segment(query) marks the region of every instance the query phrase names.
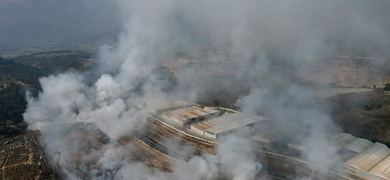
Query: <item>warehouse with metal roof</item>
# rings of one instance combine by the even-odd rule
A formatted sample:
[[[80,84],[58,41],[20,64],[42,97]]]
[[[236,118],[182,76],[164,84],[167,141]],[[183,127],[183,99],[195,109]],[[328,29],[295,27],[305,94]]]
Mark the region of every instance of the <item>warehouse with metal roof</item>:
[[[351,158],[357,154],[363,151],[369,147],[374,144],[372,142],[366,139],[358,138],[350,134],[346,133],[340,133],[331,137],[331,141],[338,146],[339,146],[340,150],[339,148],[340,157],[345,161],[349,160]]]
[[[273,126],[268,126],[268,127],[258,131],[257,132],[255,135],[251,136],[251,139],[254,143],[254,145],[259,146],[264,149],[265,148],[269,148],[276,142],[281,138],[280,130]]]
[[[370,141],[366,139],[358,138],[356,138],[356,139],[344,146],[344,148],[350,151],[355,153],[359,153],[363,151],[374,144]]]
[[[189,106],[191,107],[188,107],[177,109],[170,111],[166,111],[162,113],[162,118],[166,120],[177,124],[183,126],[193,123],[201,121],[204,121],[205,119],[214,117],[220,114],[220,111],[217,110],[209,107]]]
[[[372,169],[383,160],[390,154],[390,149],[385,145],[377,142],[372,145],[363,151],[353,157],[346,162],[345,163],[345,167],[350,170],[357,173],[366,172],[370,171]]]
[[[233,133],[243,129],[248,126],[253,125],[262,121],[262,122],[266,123],[266,119],[262,117],[246,115],[247,114],[236,113],[232,113],[234,114],[228,114],[221,116],[209,119],[207,121],[203,121],[198,123],[191,124],[190,128],[192,131],[205,136],[212,139],[216,139],[224,135]]]
[[[209,119],[206,121],[201,122],[192,124],[191,125],[190,129],[199,134],[204,135],[206,130],[212,128],[212,127],[221,126],[227,124],[231,122],[238,121],[246,118],[250,116],[242,114],[236,113],[232,114],[229,114],[220,116],[210,119]]]
[[[265,120],[265,118],[257,117],[259,118],[248,118],[237,121],[235,121],[219,126],[212,127],[208,129],[205,130],[205,136],[206,136],[213,139],[217,139],[221,136],[227,135],[237,131],[250,125],[252,125],[259,122],[263,120]]]
[[[165,100],[165,101],[147,102],[145,104],[146,108],[148,112],[154,115],[160,115],[164,112],[167,111],[171,111],[177,109],[184,108],[189,106],[193,106],[195,104],[183,101]]]
[[[390,149],[385,145],[378,142],[374,143],[366,139],[361,138],[357,138],[349,134],[345,133],[340,133],[331,137],[331,141],[340,146],[340,157],[346,161],[344,164],[345,169],[363,176],[365,178],[369,179],[390,180]]]
[[[356,137],[350,134],[346,133],[337,133],[339,134],[335,134],[332,138],[331,136],[331,141],[332,141],[341,147],[343,147],[356,139],[357,139]]]

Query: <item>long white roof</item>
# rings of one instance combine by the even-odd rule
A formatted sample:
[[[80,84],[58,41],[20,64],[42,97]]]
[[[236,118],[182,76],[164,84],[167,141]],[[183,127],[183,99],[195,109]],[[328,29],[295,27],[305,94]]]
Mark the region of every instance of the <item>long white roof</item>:
[[[259,122],[265,120],[265,118],[263,117],[257,117],[255,118],[247,118],[240,120],[237,121],[233,121],[229,123],[219,126],[213,127],[209,129],[206,130],[207,132],[215,134],[219,134],[225,132],[238,128],[246,126],[253,123]]]
[[[357,138],[351,142],[344,147],[344,148],[356,153],[359,153],[366,149],[372,145],[374,144],[370,141],[366,139],[358,138]]]
[[[148,102],[146,102],[147,107],[149,111],[152,111],[163,110],[176,107],[187,106],[192,105],[191,103],[183,101],[165,100],[164,101]]]
[[[201,108],[197,106],[191,106],[189,107],[182,108],[180,109],[176,109],[171,111],[167,111],[162,114],[165,115],[165,116],[174,118],[178,121],[184,121],[189,119],[194,118],[205,116],[210,114],[220,112],[212,108],[208,107]]]
[[[368,172],[377,176],[386,177],[384,178],[390,179],[390,156],[387,156],[387,157],[374,167]]]
[[[356,138],[356,137],[350,134],[346,133],[339,133],[332,137],[332,140],[337,144],[341,146],[344,146],[348,144],[358,138]]]
[[[355,156],[348,160],[345,164],[348,166],[355,167],[353,168],[358,168],[367,172],[375,166],[380,162],[387,156],[390,154],[390,150],[386,145],[379,143],[374,143],[374,144]]]

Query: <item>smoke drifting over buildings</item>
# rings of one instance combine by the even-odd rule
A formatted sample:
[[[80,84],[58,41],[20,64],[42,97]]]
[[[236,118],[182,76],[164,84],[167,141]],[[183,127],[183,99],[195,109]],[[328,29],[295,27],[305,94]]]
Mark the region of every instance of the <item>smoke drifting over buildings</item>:
[[[228,145],[240,143],[240,147],[250,147],[250,143],[237,137],[233,137],[222,143],[216,155],[205,154],[196,156],[182,164],[175,164],[173,172],[169,174],[145,169],[143,164],[133,163],[121,156],[126,150],[109,143],[102,149],[89,149],[76,139],[68,143],[62,137],[70,132],[72,127],[67,125],[76,122],[93,122],[112,139],[118,139],[144,127],[145,117],[132,107],[137,100],[151,100],[178,97],[195,101],[203,99],[202,94],[221,92],[240,92],[242,88],[249,89],[249,93],[242,94],[236,104],[244,113],[261,113],[275,121],[285,133],[299,130],[300,126],[310,129],[303,145],[309,150],[307,160],[320,169],[327,170],[339,161],[335,153],[335,148],[330,146],[325,137],[328,132],[337,132],[338,128],[332,122],[327,104],[319,101],[314,98],[310,87],[297,82],[299,74],[307,65],[327,58],[342,55],[350,55],[387,57],[390,40],[389,11],[390,3],[386,1],[359,1],[355,0],[341,1],[331,0],[269,1],[265,0],[225,1],[219,0],[181,1],[171,0],[163,1],[135,0],[129,1],[119,0],[114,2],[119,8],[125,31],[120,34],[117,46],[113,50],[102,46],[98,60],[98,67],[92,71],[97,78],[75,73],[67,73],[45,77],[40,80],[43,90],[37,98],[28,98],[28,107],[24,116],[31,129],[40,129],[49,155],[54,158],[60,153],[59,166],[69,179],[79,177],[72,170],[77,163],[78,169],[86,168],[90,158],[99,158],[98,162],[99,168],[108,173],[96,173],[96,169],[84,170],[97,179],[105,179],[109,177],[115,179],[208,179],[215,178],[221,165],[235,179],[253,179],[261,168],[260,162],[255,162],[250,152],[239,152]],[[227,78],[214,79],[187,77],[177,77],[177,81],[173,83],[154,71],[164,62],[175,59],[183,55],[202,61],[225,62],[234,67],[234,73]],[[76,163],[72,160],[77,153],[84,157]]]

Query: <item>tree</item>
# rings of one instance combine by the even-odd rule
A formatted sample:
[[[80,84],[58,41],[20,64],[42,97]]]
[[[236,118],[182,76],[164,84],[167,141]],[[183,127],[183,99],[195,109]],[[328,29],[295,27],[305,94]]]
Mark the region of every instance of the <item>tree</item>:
[[[390,91],[390,83],[386,83],[384,89],[384,91]]]

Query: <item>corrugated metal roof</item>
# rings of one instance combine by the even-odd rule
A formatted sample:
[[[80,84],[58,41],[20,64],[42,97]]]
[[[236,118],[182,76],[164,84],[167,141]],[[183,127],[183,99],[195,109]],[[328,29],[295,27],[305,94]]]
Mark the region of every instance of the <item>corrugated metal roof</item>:
[[[356,153],[359,153],[366,149],[372,145],[374,144],[370,141],[366,139],[358,138],[356,138],[356,139],[349,143],[345,146],[344,147],[344,148]]]
[[[178,121],[184,121],[190,119],[204,116],[209,115],[209,114],[218,112],[219,111],[209,108],[211,110],[205,111],[203,111],[203,109],[196,106],[190,106],[192,107],[188,107],[174,110],[165,112],[163,113],[166,117],[170,117],[169,116],[174,118]]]
[[[352,167],[358,168],[365,171],[368,171],[376,165],[381,161],[387,156],[390,154],[390,149],[386,146],[384,144],[378,143],[374,143],[373,145],[369,147],[365,150],[348,160],[345,164]]]
[[[368,172],[375,175],[383,176],[388,179],[390,179],[390,156],[387,156],[387,157],[374,167]]]
[[[192,127],[190,128],[195,127],[195,128],[200,130],[203,131],[206,129],[203,125],[198,124],[194,124],[190,126]]]
[[[197,106],[195,106],[196,109],[205,113],[208,114],[219,112],[220,111],[209,107],[202,107],[204,108]]]
[[[204,112],[197,109],[193,106],[191,107],[189,107],[181,109],[182,110],[186,112],[194,114],[198,116],[203,116],[207,114],[207,113]]]
[[[332,140],[336,143],[341,146],[344,146],[348,144],[358,138],[356,138],[356,137],[350,134],[346,133],[338,133],[340,134],[336,134],[333,138],[332,136]]]
[[[205,126],[207,126],[207,128],[215,127],[214,126],[214,125],[206,121],[201,123],[199,123]]]
[[[200,125],[205,125],[210,128],[215,127],[223,126],[229,123],[236,121],[243,120],[239,118],[244,118],[248,116],[243,116],[235,114],[228,114],[230,115],[225,115],[213,118],[203,121],[195,124]]]
[[[187,118],[183,120],[199,117],[198,116],[198,115],[188,112],[183,112],[185,113],[179,114],[181,115],[185,117]]]
[[[251,116],[239,113],[235,113],[233,114],[229,114],[222,117],[224,119],[228,121],[235,121],[251,117]]]
[[[166,100],[166,101],[148,102],[146,103],[149,111],[154,111],[167,109],[177,107],[183,106],[190,105],[190,103],[182,101],[180,101]]]
[[[222,123],[219,121],[217,121],[216,117],[215,119],[206,121],[203,122],[207,123],[206,122],[214,126],[220,125]]]
[[[219,126],[213,127],[209,129],[205,130],[208,132],[214,134],[218,134],[235,129],[237,128],[246,126],[250,124],[264,120],[266,119],[262,117],[258,117],[256,118],[249,118],[237,121],[234,121],[230,123]]]
[[[273,142],[278,139],[280,138],[280,134],[278,130],[279,129],[273,128],[269,128],[268,130],[262,131],[255,135],[251,137],[252,140],[261,142],[265,143],[269,143]]]
[[[215,117],[217,118],[212,118],[214,119],[208,121],[211,121],[216,124],[220,124],[223,123],[223,119],[219,117]]]

